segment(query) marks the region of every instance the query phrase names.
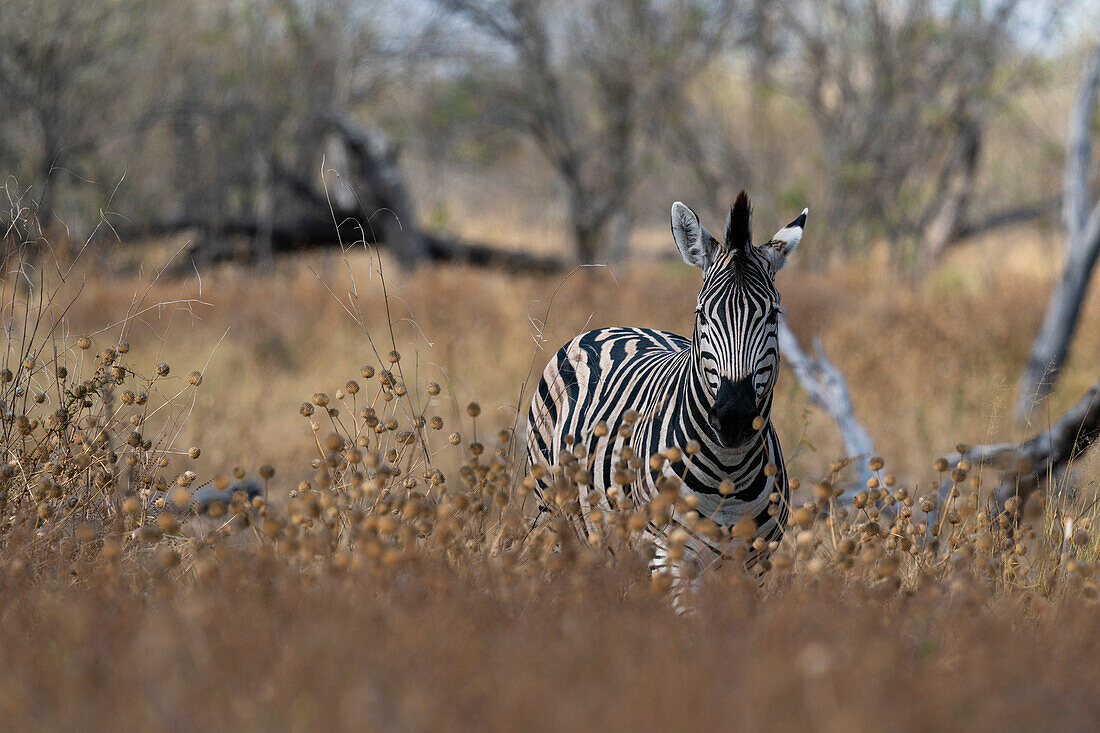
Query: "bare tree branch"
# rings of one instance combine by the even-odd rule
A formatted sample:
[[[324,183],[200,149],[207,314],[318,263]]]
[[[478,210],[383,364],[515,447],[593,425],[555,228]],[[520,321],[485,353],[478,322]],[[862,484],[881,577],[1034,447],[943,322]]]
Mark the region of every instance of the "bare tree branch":
[[[963,460],[970,461],[973,470],[983,465],[1000,470],[1000,482],[993,495],[997,505],[1003,507],[1006,501],[1014,497],[1025,500],[1047,480],[1057,478],[1065,467],[1095,442],[1100,435],[1100,381],[1098,381],[1048,429],[1019,444],[1008,443],[971,446],[963,453],[955,453],[945,457],[952,466]]]
[[[866,430],[855,417],[848,386],[843,375],[825,356],[820,339],[814,339],[816,356],[812,357],[802,350],[796,337],[787,324],[785,319],[781,319],[779,326],[779,345],[782,358],[792,369],[813,403],[822,408],[836,424],[841,434],[847,457],[855,459],[854,465],[859,486],[864,487],[872,475],[866,460],[875,454],[873,441]]]

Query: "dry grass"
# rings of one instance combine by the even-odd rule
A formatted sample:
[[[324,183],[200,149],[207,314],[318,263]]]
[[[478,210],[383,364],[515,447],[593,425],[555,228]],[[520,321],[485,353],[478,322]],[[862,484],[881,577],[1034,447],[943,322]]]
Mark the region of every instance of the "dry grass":
[[[585,270],[564,281],[441,268],[387,277],[387,302],[374,260],[366,255],[289,260],[263,275],[227,268],[188,281],[109,276],[97,264],[37,301],[10,276],[6,293],[15,293],[7,365],[22,365],[3,386],[6,464],[0,535],[0,714],[12,727],[490,729],[764,728],[894,729],[1086,727],[1095,719],[1096,596],[1095,458],[1038,499],[1001,514],[987,504],[979,466],[932,466],[956,442],[1017,437],[1001,409],[1042,311],[1048,278],[1004,267],[977,268],[965,252],[921,286],[901,283],[877,268],[784,273],[780,286],[790,321],[803,338],[820,331],[828,353],[850,378],[858,410],[887,460],[853,510],[835,506],[837,440],[826,418],[810,410],[790,374],[782,374],[775,418],[802,487],[793,496],[792,527],[759,581],[731,562],[710,575],[691,616],[673,614],[661,581],[644,576],[647,548],[635,529],[685,499],[667,495],[642,508],[610,507],[601,534],[579,541],[564,518],[577,509],[573,462],[560,465],[555,518],[532,533],[527,518],[531,502],[511,432],[522,383],[549,355],[534,344],[540,332],[550,350],[582,328],[623,322],[686,331],[698,280],[687,268],[651,264],[624,272]],[[235,496],[201,524],[180,514],[192,487],[244,464],[252,474],[261,462],[275,467],[264,497]],[[1100,300],[1093,298],[1051,416],[1092,380],[1100,349]],[[24,344],[22,312],[44,313],[46,326]],[[696,529],[722,540],[730,534],[699,516]],[[134,316],[134,292],[145,305],[167,304]]]

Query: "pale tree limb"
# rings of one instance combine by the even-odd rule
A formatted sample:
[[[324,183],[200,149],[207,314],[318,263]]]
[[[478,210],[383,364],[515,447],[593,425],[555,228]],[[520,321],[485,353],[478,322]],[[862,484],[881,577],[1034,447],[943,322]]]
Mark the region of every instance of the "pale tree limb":
[[[874,444],[869,434],[855,417],[849,390],[844,376],[826,357],[819,337],[814,339],[815,356],[811,356],[802,350],[795,335],[790,329],[784,318],[779,321],[779,346],[782,359],[791,368],[812,402],[827,413],[840,431],[847,457],[855,459],[853,463],[859,487],[865,486],[872,475],[866,461],[875,454]]]
[[[1100,87],[1100,44],[1093,51],[1089,59],[1073,112],[1070,129],[1068,157],[1066,166],[1065,195],[1063,202],[1063,218],[1067,236],[1067,245],[1076,240],[1082,227],[1088,218],[1090,203],[1088,185],[1091,156],[1091,129]]]
[[[1100,87],[1100,44],[1091,53],[1079,91],[1070,131],[1070,159],[1067,164],[1066,188],[1063,209],[1067,230],[1067,253],[1062,275],[1052,294],[1043,323],[1033,343],[1030,355],[1020,380],[1016,410],[1017,420],[1026,420],[1036,402],[1050,394],[1068,354],[1070,345],[1100,250],[1100,201],[1096,202],[1089,215],[1088,173],[1090,164],[1090,142],[1091,126]]]
[[[1046,430],[1019,444],[1006,443],[971,446],[964,452],[944,456],[951,466],[965,460],[972,464],[972,472],[981,465],[1000,470],[1000,481],[992,496],[999,508],[1015,496],[1023,502],[1047,480],[1057,477],[1068,464],[1081,454],[1100,437],[1100,381],[1098,381],[1071,407]]]

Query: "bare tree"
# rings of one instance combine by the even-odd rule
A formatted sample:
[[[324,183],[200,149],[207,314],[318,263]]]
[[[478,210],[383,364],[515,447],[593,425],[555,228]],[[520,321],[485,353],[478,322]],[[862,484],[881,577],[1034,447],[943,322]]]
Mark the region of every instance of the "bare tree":
[[[1061,277],[1051,296],[1045,318],[1033,343],[1030,355],[1020,380],[1016,410],[1017,419],[1022,420],[1029,418],[1034,402],[1050,394],[1066,359],[1100,251],[1100,200],[1096,201],[1090,211],[1089,172],[1091,165],[1091,131],[1100,85],[1100,44],[1090,53],[1079,89],[1071,121],[1063,210],[1066,232],[1066,258]]]
[[[138,44],[148,4],[142,0],[68,2],[64,0],[1,0],[0,5],[0,115],[0,164],[6,173],[21,174],[33,184],[37,220],[47,227],[53,215],[56,188],[64,185],[63,177],[78,180],[93,174],[85,160],[115,133],[121,107],[120,100],[128,82],[133,79],[132,48]],[[64,170],[68,176],[55,175]]]
[[[831,224],[845,233],[848,242],[859,229],[872,236],[886,236],[895,246],[899,257],[911,264],[929,263],[955,235],[966,215],[980,158],[982,131],[990,112],[1027,75],[1013,74],[1007,84],[999,73],[1014,45],[1009,30],[1019,0],[1001,0],[992,4],[959,0],[945,4],[922,0],[902,3],[876,0],[828,0],[824,2],[790,3],[791,24],[802,60],[792,84],[807,102],[822,138],[824,161],[832,196]],[[867,222],[879,222],[878,230],[867,231]]]
[[[727,32],[734,7],[733,0],[627,0],[612,3],[595,0],[552,2],[545,0],[436,0],[437,5],[454,17],[472,25],[507,53],[509,59],[495,88],[491,89],[496,121],[533,139],[566,187],[571,230],[577,258],[583,262],[598,262],[612,251],[609,232],[617,227],[620,241],[627,236],[630,197],[642,168],[642,145],[665,114],[683,104],[686,82],[709,60]]]

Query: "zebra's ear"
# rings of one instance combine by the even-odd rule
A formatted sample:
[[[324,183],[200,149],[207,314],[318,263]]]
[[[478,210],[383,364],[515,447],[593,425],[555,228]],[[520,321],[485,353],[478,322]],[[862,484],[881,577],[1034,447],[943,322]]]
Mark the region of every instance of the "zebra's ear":
[[[681,202],[677,201],[673,205],[671,211],[671,227],[674,240],[683,259],[686,263],[700,268],[705,273],[713,261],[714,251],[718,244],[701,223],[694,211]]]
[[[806,207],[796,219],[781,229],[767,242],[760,246],[760,250],[768,260],[771,273],[773,277],[784,265],[788,256],[797,246],[800,242],[804,229],[808,212]]]

